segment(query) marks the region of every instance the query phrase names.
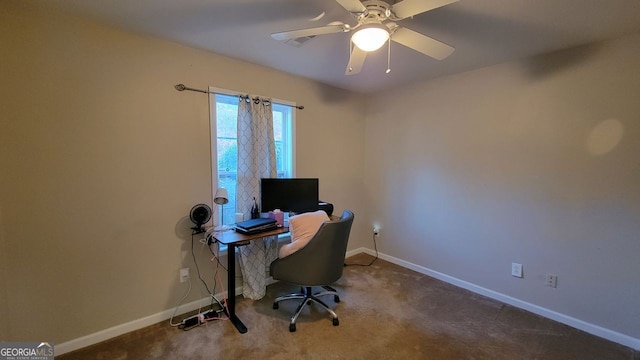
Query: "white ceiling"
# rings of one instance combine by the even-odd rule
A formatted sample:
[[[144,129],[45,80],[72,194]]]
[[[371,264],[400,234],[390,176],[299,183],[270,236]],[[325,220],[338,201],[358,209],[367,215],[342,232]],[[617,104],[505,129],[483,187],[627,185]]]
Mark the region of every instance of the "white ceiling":
[[[640,32],[640,0],[465,0],[399,21],[400,25],[430,36],[455,47],[455,52],[444,60],[438,61],[396,43],[391,44],[391,74],[385,74],[387,58],[386,47],[368,56],[361,74],[344,76],[349,54],[350,32],[317,36],[298,49],[272,39],[270,33],[310,27],[323,26],[335,20],[354,25],[356,20],[334,0],[69,0],[55,1],[55,6],[125,29],[168,39],[231,57],[281,70],[342,88],[364,93],[370,93],[387,89],[414,81],[433,78],[587,43],[613,38],[627,33]],[[310,20],[323,12],[326,16],[314,22]]]

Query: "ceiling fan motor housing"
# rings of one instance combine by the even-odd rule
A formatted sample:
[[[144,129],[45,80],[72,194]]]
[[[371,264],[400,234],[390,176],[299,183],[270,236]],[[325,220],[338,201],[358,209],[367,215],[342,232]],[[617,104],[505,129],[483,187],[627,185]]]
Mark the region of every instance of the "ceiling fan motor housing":
[[[358,20],[362,20],[363,23],[372,23],[370,22],[381,23],[387,20],[402,20],[394,14],[392,10],[390,5],[386,2],[377,0],[368,0],[361,3],[366,7],[366,11],[362,12],[357,16]]]

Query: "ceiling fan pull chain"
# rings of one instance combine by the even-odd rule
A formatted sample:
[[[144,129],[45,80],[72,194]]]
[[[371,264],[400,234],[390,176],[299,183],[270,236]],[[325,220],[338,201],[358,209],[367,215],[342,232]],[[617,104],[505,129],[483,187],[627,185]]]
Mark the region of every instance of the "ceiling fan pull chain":
[[[352,42],[350,39],[349,44],[349,59],[348,66],[349,72],[352,72],[353,70],[351,63],[352,52],[353,48]]]
[[[390,63],[390,51],[391,39],[389,36],[388,45],[388,68],[387,66],[386,74],[389,74],[391,72]]]

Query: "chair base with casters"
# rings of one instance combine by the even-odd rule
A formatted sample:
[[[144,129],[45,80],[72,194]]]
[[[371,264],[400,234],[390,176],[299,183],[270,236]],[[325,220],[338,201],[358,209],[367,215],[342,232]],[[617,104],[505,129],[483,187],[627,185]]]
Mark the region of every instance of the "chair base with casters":
[[[331,315],[333,326],[339,326],[339,320],[337,314],[324,302],[318,297],[328,295],[334,295],[334,302],[339,303],[340,299],[336,290],[329,286],[322,286],[323,291],[313,293],[311,286],[301,287],[301,293],[294,293],[278,297],[274,300],[273,309],[279,309],[279,302],[287,300],[298,299],[302,299],[302,300],[295,312],[290,321],[289,330],[291,332],[296,332],[296,320],[306,305],[314,302],[320,305]]]

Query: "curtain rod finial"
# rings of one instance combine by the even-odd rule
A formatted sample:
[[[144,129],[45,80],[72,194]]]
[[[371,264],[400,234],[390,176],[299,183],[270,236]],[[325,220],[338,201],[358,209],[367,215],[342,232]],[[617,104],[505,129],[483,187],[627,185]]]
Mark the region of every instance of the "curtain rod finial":
[[[179,85],[175,85],[175,89],[179,91],[184,91],[186,88],[184,84],[177,84]]]

